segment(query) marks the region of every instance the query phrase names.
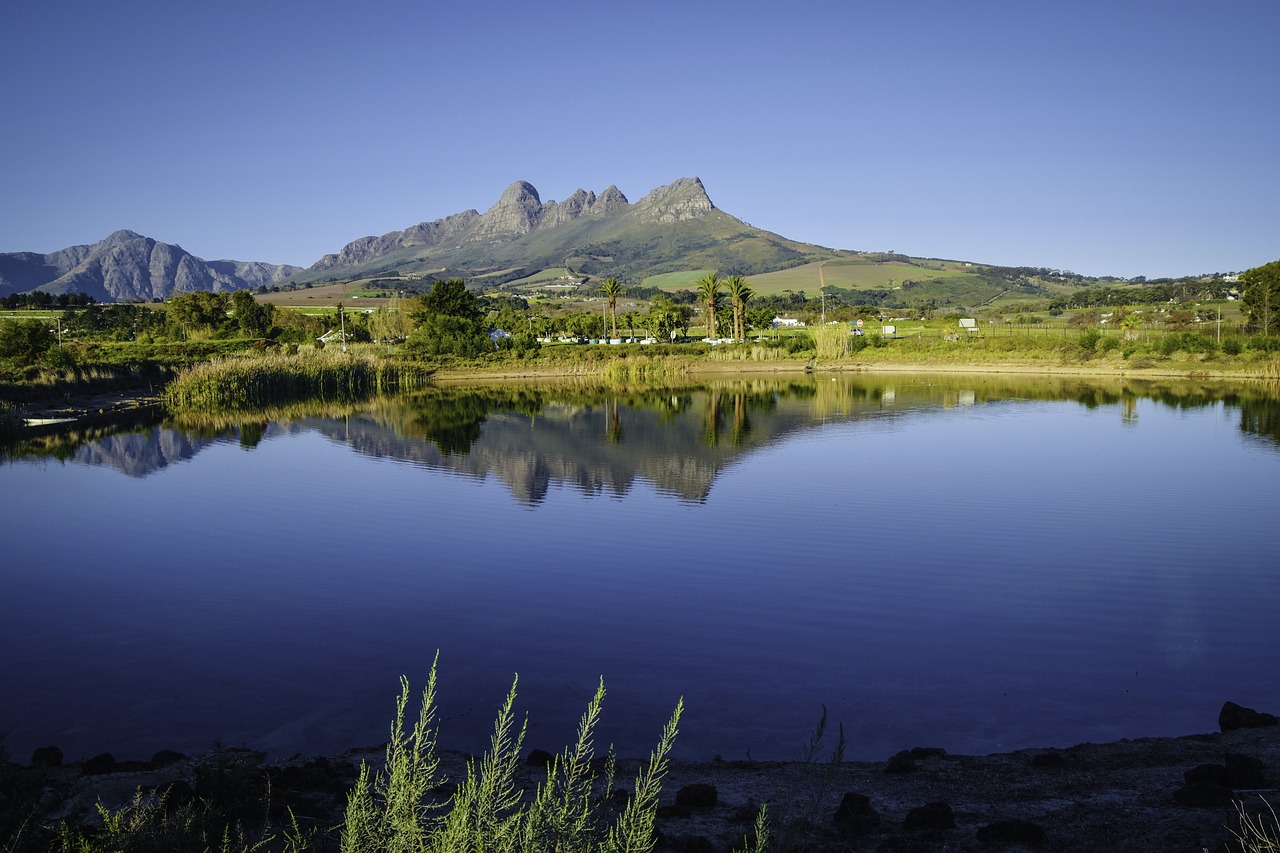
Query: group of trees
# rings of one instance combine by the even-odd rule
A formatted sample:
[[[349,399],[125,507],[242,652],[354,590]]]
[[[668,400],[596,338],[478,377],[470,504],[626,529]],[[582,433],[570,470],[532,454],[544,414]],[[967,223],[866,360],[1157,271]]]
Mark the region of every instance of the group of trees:
[[[1265,335],[1280,333],[1280,259],[1246,271],[1240,275],[1243,302],[1250,315],[1253,325]]]
[[[754,297],[754,292],[748,285],[744,277],[737,275],[730,276],[722,282],[713,271],[695,282],[696,291],[705,308],[708,336],[713,339],[718,338],[717,313],[722,306],[720,288],[722,284],[727,287],[727,294],[731,302],[733,325],[733,338],[740,340],[746,337],[746,305]]]

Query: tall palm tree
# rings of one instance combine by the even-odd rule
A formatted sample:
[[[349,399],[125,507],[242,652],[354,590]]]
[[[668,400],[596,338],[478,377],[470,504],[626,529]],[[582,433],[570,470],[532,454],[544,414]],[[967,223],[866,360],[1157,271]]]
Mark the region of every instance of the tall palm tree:
[[[729,276],[726,282],[728,293],[733,303],[734,337],[738,340],[745,340],[745,305],[754,295],[745,278],[739,275]]]
[[[608,308],[611,319],[613,332],[612,338],[618,338],[616,310],[618,297],[624,293],[625,288],[616,279],[611,277],[605,280],[600,286],[601,292],[608,298]]]
[[[721,283],[716,274],[712,272],[694,282],[699,297],[706,307],[708,330],[708,338],[717,339],[717,330],[716,311],[719,301]]]

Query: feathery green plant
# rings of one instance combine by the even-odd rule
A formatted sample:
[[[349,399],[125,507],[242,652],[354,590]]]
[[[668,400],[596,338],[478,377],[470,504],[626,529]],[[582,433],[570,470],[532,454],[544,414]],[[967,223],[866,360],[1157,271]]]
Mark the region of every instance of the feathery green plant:
[[[417,724],[406,734],[404,721],[409,699],[409,683],[403,677],[383,770],[373,773],[363,764],[354,790],[350,793],[341,846],[346,853],[407,853],[414,850],[447,853],[649,853],[656,843],[653,830],[660,790],[684,705],[680,699],[655,751],[636,779],[634,795],[612,825],[607,826],[606,798],[614,779],[614,760],[610,753],[602,780],[593,769],[594,736],[606,690],[601,681],[579,723],[576,741],[548,765],[546,779],[528,796],[516,782],[528,721],[517,724],[515,709],[518,675],[497,714],[488,752],[478,761],[472,760],[448,803],[432,806],[428,796],[443,782],[436,753],[437,727],[435,705],[436,665],[433,661]]]

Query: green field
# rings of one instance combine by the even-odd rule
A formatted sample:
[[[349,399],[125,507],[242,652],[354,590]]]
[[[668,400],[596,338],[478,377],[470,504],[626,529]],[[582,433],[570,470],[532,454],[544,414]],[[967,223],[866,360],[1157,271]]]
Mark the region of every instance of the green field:
[[[646,278],[641,283],[645,286],[661,288],[665,290],[672,290],[689,289],[694,287],[694,282],[713,271],[709,269],[701,269],[660,274]]]
[[[803,290],[810,296],[817,295],[822,285],[855,290],[894,289],[908,279],[917,282],[942,281],[970,275],[978,271],[981,267],[965,267],[962,263],[933,261],[910,264],[899,261],[877,262],[859,258],[840,258],[811,263],[771,273],[749,277],[749,283],[759,295],[776,295],[788,290],[796,292]]]
[[[517,287],[540,284],[553,283],[559,279],[572,277],[577,279],[569,269],[562,267],[545,269],[531,275],[507,283],[507,287]],[[487,276],[478,276],[479,280]]]

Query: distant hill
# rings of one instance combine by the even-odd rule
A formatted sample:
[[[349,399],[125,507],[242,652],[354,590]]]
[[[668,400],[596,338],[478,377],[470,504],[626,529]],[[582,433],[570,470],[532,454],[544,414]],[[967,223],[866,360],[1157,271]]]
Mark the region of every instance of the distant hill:
[[[295,266],[228,260],[204,261],[176,245],[163,243],[127,230],[120,230],[93,245],[72,247],[48,254],[23,252],[0,254],[0,296],[36,290],[52,293],[85,293],[102,302],[165,299],[175,292],[196,291],[230,291],[255,288],[283,280],[302,270]]]
[[[762,273],[847,254],[823,247],[797,242],[749,225],[715,207],[699,178],[682,178],[655,190],[633,204],[613,185],[598,194],[579,189],[562,202],[542,202],[536,188],[524,181],[513,182],[484,214],[469,210],[376,237],[365,237],[347,244],[341,251],[326,256],[292,280],[306,282],[401,273],[484,279],[490,285],[519,280],[550,268],[564,269],[570,276],[613,277],[634,283],[654,275],[700,269],[717,270],[721,275]]]

